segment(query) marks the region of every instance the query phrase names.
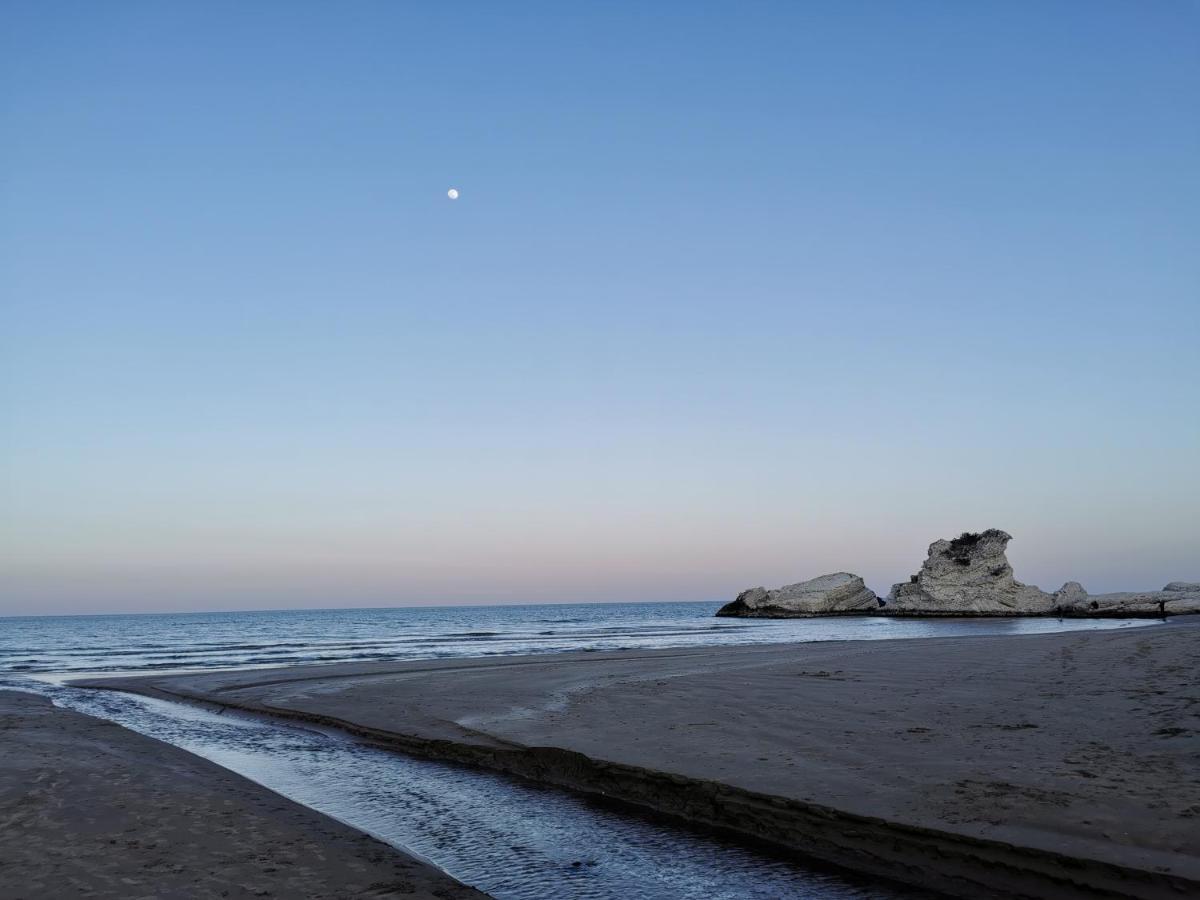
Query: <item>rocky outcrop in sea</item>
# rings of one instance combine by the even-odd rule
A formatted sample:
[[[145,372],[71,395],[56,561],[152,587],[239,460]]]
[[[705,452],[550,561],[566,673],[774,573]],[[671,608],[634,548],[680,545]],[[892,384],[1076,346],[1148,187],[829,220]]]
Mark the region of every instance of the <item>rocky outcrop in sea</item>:
[[[907,582],[894,585],[882,612],[889,615],[960,616],[1004,616],[1045,614],[1053,608],[1053,596],[1036,588],[1016,581],[1006,555],[1006,547],[1012,536],[1000,529],[989,529],[980,533],[965,533],[951,540],[939,540],[930,545],[927,558],[918,573]]]
[[[840,572],[771,590],[759,587],[741,592],[734,601],[722,607],[715,615],[730,617],[790,618],[842,615],[929,616],[1027,616],[1128,617],[1200,614],[1200,582],[1171,581],[1161,591],[1131,592],[1090,595],[1079,582],[1071,581],[1052,594],[1016,580],[1005,553],[1011,535],[996,528],[977,533],[965,532],[956,538],[939,540],[931,544],[921,570],[906,582],[894,585],[886,601],[879,599],[856,574]]]
[[[1099,617],[1162,616],[1200,613],[1200,583],[1190,582],[1170,582],[1160,591],[1110,593],[1090,596],[1077,582],[1069,582],[1054,595],[1053,613],[1064,616]]]
[[[875,593],[866,587],[861,576],[842,572],[825,575],[806,581],[771,590],[759,587],[741,592],[736,599],[719,610],[717,616],[740,617],[786,618],[839,615],[862,615],[876,612],[881,604]]]

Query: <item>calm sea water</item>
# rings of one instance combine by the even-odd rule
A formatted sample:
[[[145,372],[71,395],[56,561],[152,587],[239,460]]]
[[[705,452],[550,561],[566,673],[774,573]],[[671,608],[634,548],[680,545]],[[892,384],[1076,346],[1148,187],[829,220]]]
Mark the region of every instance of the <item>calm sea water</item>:
[[[847,617],[794,620],[714,619],[717,603],[604,604],[265,611],[218,613],[0,618],[0,672],[25,673],[135,672],[224,667],[236,668],[351,661],[495,655],[584,650],[636,649],[778,642],[906,638],[976,634],[1023,634],[1065,630],[1133,627],[1145,620],[1016,619],[936,620]]]
[[[599,900],[767,900],[774,897],[813,900],[890,900],[919,897],[920,893],[722,840],[712,835],[600,805],[584,798],[473,769],[412,758],[359,743],[336,733],[110,692],[70,687],[69,676],[89,672],[138,672],[366,660],[795,641],[902,638],[991,633],[1023,633],[1145,625],[1147,620],[900,620],[857,618],[768,621],[713,619],[717,603],[324,610],[157,615],[0,618],[0,686],[41,692],[61,705],[104,718],[204,756],[276,791],[432,861],[455,876],[503,900],[569,897]]]

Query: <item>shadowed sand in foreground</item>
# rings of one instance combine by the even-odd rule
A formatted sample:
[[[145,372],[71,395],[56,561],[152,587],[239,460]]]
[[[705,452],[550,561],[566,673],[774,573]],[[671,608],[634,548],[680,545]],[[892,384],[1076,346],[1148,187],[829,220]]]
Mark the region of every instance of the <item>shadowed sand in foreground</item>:
[[[93,717],[53,706],[48,699],[29,693],[0,690],[0,897],[285,897],[334,898],[358,896],[467,900],[486,896],[455,881],[446,874],[391,847],[188,752]]]
[[[411,753],[464,761],[618,799],[730,829],[860,870],[967,896],[1178,896],[1200,890],[1200,697],[1200,626],[1174,622],[1126,629],[1029,636],[989,636],[595,653],[323,666],[90,681],[86,684],[203,701],[332,724]]]

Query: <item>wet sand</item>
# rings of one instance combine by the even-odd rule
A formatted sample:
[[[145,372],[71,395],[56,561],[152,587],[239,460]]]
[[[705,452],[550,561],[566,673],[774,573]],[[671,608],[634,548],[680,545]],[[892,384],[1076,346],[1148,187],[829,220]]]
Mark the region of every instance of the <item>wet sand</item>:
[[[1149,627],[1029,636],[991,636],[757,646],[340,665],[92,681],[165,697],[199,700],[331,724],[408,752],[464,761],[622,800],[728,829],[848,867],[964,896],[1106,896],[1175,897],[1200,892],[1200,623],[1174,622]]]
[[[294,898],[395,897],[464,900],[486,896],[456,882],[440,870],[192,754],[105,721],[53,706],[45,697],[14,691],[0,691],[0,898],[94,897],[117,898],[269,897]]]

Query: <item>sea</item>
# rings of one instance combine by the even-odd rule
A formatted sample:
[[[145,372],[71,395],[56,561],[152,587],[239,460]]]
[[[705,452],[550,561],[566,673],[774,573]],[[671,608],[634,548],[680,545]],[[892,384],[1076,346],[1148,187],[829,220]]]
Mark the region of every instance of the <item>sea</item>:
[[[415,855],[501,900],[574,897],[613,900],[820,898],[911,898],[921,893],[649,815],[488,772],[415,758],[355,741],[341,733],[108,691],[73,687],[70,680],[94,673],[116,674],[250,668],[343,662],[842,640],[915,639],[957,635],[1042,633],[1067,630],[1153,627],[1154,620],[829,618],[793,620],[716,619],[717,603],[626,603],[614,604],[342,609],[0,618],[0,687],[42,693],[60,705],[100,717],[189,750]]]

